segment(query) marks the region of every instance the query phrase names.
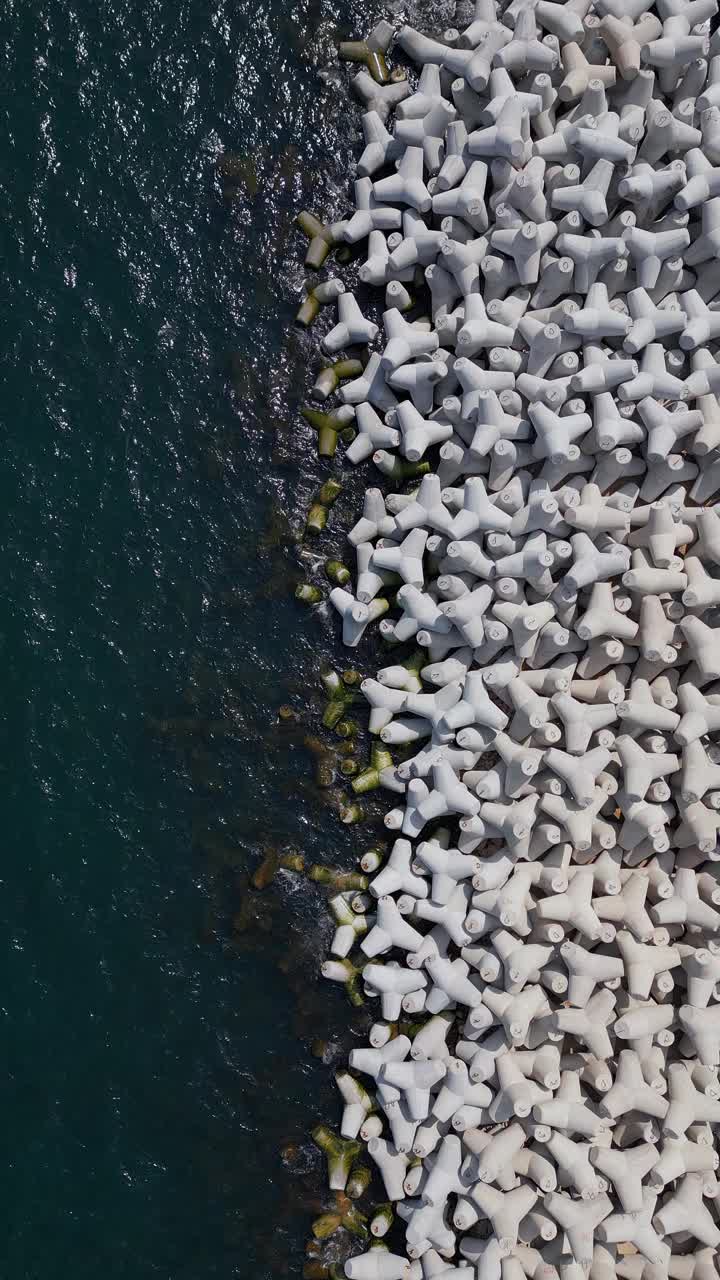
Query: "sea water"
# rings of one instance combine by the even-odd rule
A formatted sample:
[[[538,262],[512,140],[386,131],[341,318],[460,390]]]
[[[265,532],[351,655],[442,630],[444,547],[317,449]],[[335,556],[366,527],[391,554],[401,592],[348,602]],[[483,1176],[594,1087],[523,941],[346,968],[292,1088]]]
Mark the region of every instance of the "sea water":
[[[300,575],[295,537],[310,496],[322,478],[311,434],[298,417],[317,340],[291,331],[304,275],[295,215],[302,206],[339,217],[359,136],[359,114],[333,53],[337,36],[360,36],[379,16],[402,16],[404,6],[346,0],[191,0],[6,0],[0,16],[2,135],[2,582],[2,947],[2,1274],[17,1280],[298,1275],[310,1218],[326,1205],[319,1159],[306,1144],[312,1123],[336,1118],[330,1067],[341,1050],[332,1030],[346,1018],[341,996],[315,977],[328,934],[319,893],[288,872],[261,895],[247,884],[265,846],[298,849],[311,861],[352,865],[359,841],[321,801],[302,739],[317,710],[316,668],[338,651],[332,619],[298,608],[291,592]],[[279,726],[277,706],[290,702],[300,723]],[[337,506],[338,526],[353,514],[349,496]]]

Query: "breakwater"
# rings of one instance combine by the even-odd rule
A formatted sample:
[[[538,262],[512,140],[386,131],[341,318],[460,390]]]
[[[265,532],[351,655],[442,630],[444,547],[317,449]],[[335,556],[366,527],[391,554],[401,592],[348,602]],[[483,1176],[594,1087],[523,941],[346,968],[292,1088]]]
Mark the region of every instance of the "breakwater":
[[[365,65],[352,84],[365,110],[353,212],[334,223],[303,214],[311,269],[339,257],[330,279],[311,283],[298,322],[310,325],[329,309],[322,345],[332,363],[312,391],[331,411],[306,410],[322,456],[334,457],[342,440],[351,464],[371,458],[384,480],[366,491],[362,513],[347,532],[352,560],[325,560],[345,645],[358,651],[371,628],[390,652],[360,690],[368,703],[372,756],[361,772],[349,761],[355,798],[339,811],[347,824],[372,818],[361,798],[378,786],[395,794],[382,822],[390,850],[375,845],[361,860],[368,882],[333,884],[337,928],[323,974],[379,1013],[337,1080],[344,1104],[339,1134],[316,1128],[339,1211],[315,1232],[377,1238],[344,1266],[350,1280],[423,1278],[475,1267],[479,1276],[690,1275],[712,1266],[718,1241],[715,1127],[719,1120],[717,809],[717,566],[720,562],[718,366],[715,359],[716,69],[713,3],[621,11],[613,2],[495,6],[482,0],[442,33],[380,25],[340,55]],[[346,717],[358,676],[327,676],[328,722],[352,740],[357,731]],[[308,515],[308,541],[326,530],[341,486],[327,480]],[[335,1274],[337,1259],[319,1248],[307,1274]],[[296,593],[310,607],[324,597],[318,579]],[[387,63],[392,41],[420,78]],[[386,1202],[365,1215],[357,1209],[379,1184]]]

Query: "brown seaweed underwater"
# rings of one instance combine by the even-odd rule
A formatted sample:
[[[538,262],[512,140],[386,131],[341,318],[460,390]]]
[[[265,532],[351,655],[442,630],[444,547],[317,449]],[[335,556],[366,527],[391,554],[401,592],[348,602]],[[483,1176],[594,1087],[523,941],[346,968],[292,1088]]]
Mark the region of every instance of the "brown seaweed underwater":
[[[353,1014],[339,989],[318,981],[319,964],[333,928],[345,918],[349,893],[358,929],[367,906],[367,873],[377,868],[385,852],[382,808],[374,793],[388,753],[370,744],[359,683],[364,673],[347,667],[323,601],[331,586],[349,580],[341,555],[343,536],[362,493],[360,477],[347,478],[340,455],[353,436],[353,429],[324,411],[322,401],[343,379],[359,375],[368,356],[362,349],[350,360],[318,362],[316,332],[308,331],[323,311],[297,262],[307,251],[306,271],[320,265],[330,247],[317,248],[323,225],[341,209],[359,119],[336,54],[351,19],[339,31],[321,22],[303,52],[316,63],[318,91],[312,102],[323,181],[309,171],[301,149],[291,144],[281,152],[222,150],[215,164],[214,194],[220,208],[241,242],[251,221],[267,215],[267,191],[273,191],[275,227],[263,246],[278,265],[288,326],[286,342],[270,366],[246,346],[229,349],[215,360],[234,414],[221,431],[204,431],[197,438],[198,466],[209,482],[224,488],[236,482],[246,462],[249,433],[269,462],[259,534],[237,538],[228,550],[207,609],[234,641],[221,660],[199,647],[189,662],[187,681],[172,704],[153,705],[147,717],[147,731],[173,758],[190,794],[193,851],[207,888],[207,903],[197,940],[246,965],[274,966],[288,987],[292,1020],[310,1096],[299,1110],[288,1103],[271,1125],[277,1192],[271,1221],[258,1227],[258,1258],[275,1272],[297,1274],[301,1260],[288,1255],[288,1237],[275,1231],[284,1221],[312,1223],[303,1274],[310,1280],[339,1275],[338,1265],[356,1239],[389,1227],[393,1216],[376,1173],[361,1162],[354,1163],[345,1194],[328,1192],[322,1152],[332,1158],[339,1141],[323,1122],[337,1110],[330,1069],[343,1065],[354,1038],[369,1025],[356,975],[349,973],[345,989]],[[276,671],[263,662],[255,635],[288,633],[294,636],[290,668]],[[270,305],[269,274],[254,283],[254,305]],[[338,251],[346,271],[354,273],[360,254]],[[307,201],[318,214],[298,213]],[[344,56],[365,56],[347,45]],[[298,323],[289,327],[299,301]]]

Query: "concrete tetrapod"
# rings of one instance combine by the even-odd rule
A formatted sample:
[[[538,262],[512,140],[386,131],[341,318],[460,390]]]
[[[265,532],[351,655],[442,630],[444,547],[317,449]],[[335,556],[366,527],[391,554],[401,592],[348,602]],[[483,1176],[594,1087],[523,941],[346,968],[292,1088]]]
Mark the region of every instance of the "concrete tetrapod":
[[[353,82],[366,111],[354,211],[342,224],[307,223],[323,262],[338,244],[368,243],[359,278],[379,302],[353,296],[352,267],[309,290],[300,323],[339,310],[323,344],[329,352],[370,345],[361,373],[346,381],[327,373],[317,391],[355,409],[350,464],[373,460],[384,481],[367,490],[362,514],[349,533],[357,573],[330,592],[347,644],[355,647],[374,620],[393,657],[361,690],[370,707],[369,734],[383,746],[364,782],[394,792],[385,826],[393,842],[386,861],[373,849],[367,900],[348,890],[333,898],[336,933],[324,975],[379,1003],[381,1016],[338,1080],[344,1107],[340,1138],[317,1131],[337,1189],[347,1181],[357,1142],[365,1142],[400,1225],[381,1207],[371,1234],[390,1238],[347,1262],[348,1280],[429,1280],[474,1268],[481,1280],[533,1277],[711,1280],[720,1234],[715,1132],[720,1120],[720,742],[720,426],[716,302],[720,295],[720,37],[715,30],[716,0],[570,0],[566,5],[479,0],[458,6],[457,27],[436,38],[402,26],[395,43],[420,71],[419,82],[387,80],[388,32],[344,49],[366,65]],[[333,451],[347,421],[330,417]]]

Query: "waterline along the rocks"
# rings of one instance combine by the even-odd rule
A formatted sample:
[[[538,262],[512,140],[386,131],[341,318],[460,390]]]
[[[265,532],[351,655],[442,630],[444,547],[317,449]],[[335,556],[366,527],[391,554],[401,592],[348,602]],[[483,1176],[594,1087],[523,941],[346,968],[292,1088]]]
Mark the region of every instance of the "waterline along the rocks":
[[[720,492],[720,37],[715,31],[718,0],[480,0],[460,1],[453,28],[423,32],[393,20],[340,47],[362,115],[352,210],[333,223],[305,211],[307,290],[297,321],[319,335],[324,359],[304,412],[330,474],[310,505],[301,557],[309,576],[296,592],[301,608],[328,598],[351,656],[374,674],[325,672],[325,727],[350,748],[333,756],[350,789],[339,816],[365,839],[356,876],[319,869],[336,927],[322,974],[372,1015],[337,1075],[339,1113],[314,1129],[336,1208],[316,1221],[306,1276],[365,1280],[613,1280],[716,1280],[720,1224],[717,1138],[720,1122]],[[347,529],[345,558],[322,540],[338,533],[339,460],[361,467],[365,497]],[[352,747],[369,739],[364,764]]]

